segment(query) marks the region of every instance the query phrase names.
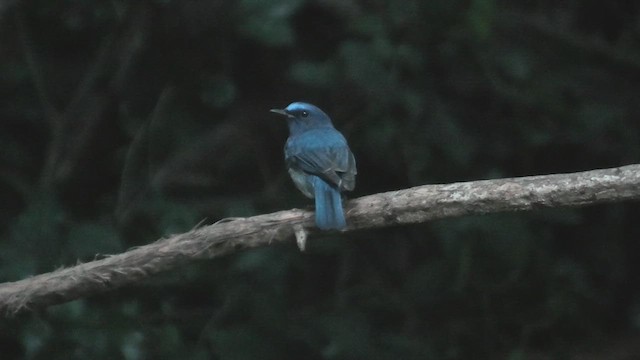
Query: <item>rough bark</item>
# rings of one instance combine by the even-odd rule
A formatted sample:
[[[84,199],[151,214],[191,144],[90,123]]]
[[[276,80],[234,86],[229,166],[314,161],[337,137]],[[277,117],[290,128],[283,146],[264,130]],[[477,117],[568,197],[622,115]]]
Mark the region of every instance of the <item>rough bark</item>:
[[[11,316],[21,311],[57,304],[92,295],[139,281],[154,274],[172,269],[184,263],[199,259],[213,258],[248,248],[263,246],[285,241],[293,241],[295,233],[299,238],[301,229],[313,235],[313,212],[304,210],[294,209],[254,217],[229,219],[184,233],[170,236],[144,246],[116,255],[16,281],[0,284],[0,312]],[[640,199],[640,164],[622,167],[574,173],[465,182],[439,185],[428,185],[366,196],[346,202],[345,209],[349,226],[346,231],[425,222],[430,220],[474,214],[520,211],[538,208],[575,206]]]

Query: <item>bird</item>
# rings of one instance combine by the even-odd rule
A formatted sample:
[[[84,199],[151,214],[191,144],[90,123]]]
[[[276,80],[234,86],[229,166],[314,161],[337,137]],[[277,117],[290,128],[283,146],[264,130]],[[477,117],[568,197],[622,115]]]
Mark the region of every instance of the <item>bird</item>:
[[[307,197],[315,199],[315,222],[317,227],[322,230],[343,230],[347,227],[342,204],[342,191],[352,191],[355,187],[355,180],[357,172],[355,158],[349,147],[345,138],[339,131],[335,129],[329,116],[317,106],[303,102],[293,102],[283,109],[270,109],[271,112],[285,116],[289,130],[289,136],[284,147],[285,163],[289,174],[297,188]]]

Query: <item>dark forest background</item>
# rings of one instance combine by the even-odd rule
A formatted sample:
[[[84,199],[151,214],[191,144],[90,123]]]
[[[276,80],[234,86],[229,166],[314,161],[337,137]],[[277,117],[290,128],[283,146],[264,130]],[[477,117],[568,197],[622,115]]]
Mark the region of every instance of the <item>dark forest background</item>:
[[[288,133],[285,123],[267,110],[306,99],[327,111],[348,139],[358,162],[357,188],[351,197],[426,184],[587,170],[640,162],[640,2],[629,0],[521,0],[407,0],[77,1],[0,1],[0,281],[13,281],[125,250],[226,217],[242,217],[312,204],[295,189],[284,168],[282,148]],[[313,237],[307,253],[300,253],[293,242],[196,263],[126,288],[0,321],[0,358],[13,359],[638,359],[640,350],[640,204],[620,203],[577,209],[551,209],[522,213],[466,217],[417,225]]]

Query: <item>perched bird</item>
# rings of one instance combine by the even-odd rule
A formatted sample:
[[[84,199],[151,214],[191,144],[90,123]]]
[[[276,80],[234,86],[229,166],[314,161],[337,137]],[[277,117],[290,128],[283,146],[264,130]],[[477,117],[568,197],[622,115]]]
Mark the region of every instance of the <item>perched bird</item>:
[[[355,187],[356,165],[355,159],[349,148],[346,140],[342,134],[334,128],[329,116],[320,109],[312,104],[301,102],[293,102],[284,109],[271,109],[271,112],[286,116],[290,133],[284,149],[286,166],[291,177],[297,188],[306,196],[310,198],[315,198],[315,219],[317,227],[323,230],[335,229],[340,230],[346,228],[346,223],[342,206],[341,191],[352,191]]]

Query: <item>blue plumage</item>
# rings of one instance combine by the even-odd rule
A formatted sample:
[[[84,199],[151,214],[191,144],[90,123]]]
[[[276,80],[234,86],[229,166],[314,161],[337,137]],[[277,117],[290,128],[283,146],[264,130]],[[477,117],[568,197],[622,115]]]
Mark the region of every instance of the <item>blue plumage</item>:
[[[334,128],[329,116],[317,107],[311,104],[300,102],[295,102],[283,109],[274,109],[270,111],[286,116],[288,123],[290,135],[285,146],[285,160],[289,173],[297,188],[306,196],[310,198],[315,198],[316,208],[316,225],[323,230],[335,229],[340,230],[346,228],[346,223],[342,206],[341,192],[353,190],[355,186],[356,165],[354,157],[343,135]]]
[[[346,227],[346,223],[342,206],[341,195],[339,191],[317,176],[312,176],[311,179],[315,191],[316,215],[316,225],[321,229],[343,229]]]

